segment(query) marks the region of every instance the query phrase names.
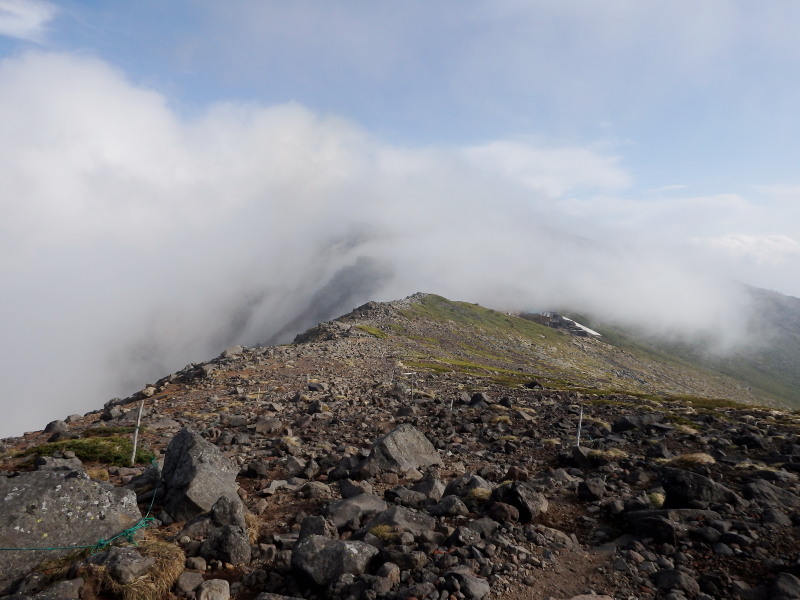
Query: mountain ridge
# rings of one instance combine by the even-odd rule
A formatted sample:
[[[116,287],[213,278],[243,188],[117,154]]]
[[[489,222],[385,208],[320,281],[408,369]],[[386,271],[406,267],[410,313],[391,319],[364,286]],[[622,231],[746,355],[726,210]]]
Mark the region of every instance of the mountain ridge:
[[[43,430],[4,440],[0,457],[0,485],[7,497],[0,514],[0,594],[40,598],[58,597],[127,600],[206,597],[213,590],[221,600],[394,600],[583,599],[596,592],[598,599],[783,600],[800,589],[800,414],[706,395],[676,395],[678,389],[718,389],[739,384],[690,376],[672,381],[668,366],[650,382],[631,369],[640,358],[593,338],[581,338],[508,314],[428,293],[388,303],[371,302],[302,333],[295,344],[249,348],[233,346],[207,362],[191,364],[97,410],[49,423]],[[123,497],[144,516],[140,524],[108,522],[108,531],[90,534],[64,517],[65,511],[110,497]],[[76,555],[51,556],[58,548],[37,549],[45,538],[82,546]],[[618,380],[662,387],[662,392],[609,389]],[[56,502],[45,501],[40,487],[69,481]],[[137,462],[130,466],[131,438],[142,415]],[[622,375],[600,372],[611,356]],[[120,571],[122,556],[135,570]],[[140,546],[126,545],[127,531]]]

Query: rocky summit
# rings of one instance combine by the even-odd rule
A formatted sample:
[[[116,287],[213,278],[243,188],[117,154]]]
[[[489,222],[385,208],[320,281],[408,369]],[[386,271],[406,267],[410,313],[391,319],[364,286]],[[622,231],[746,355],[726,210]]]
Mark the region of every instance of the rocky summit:
[[[505,599],[606,600],[610,599],[785,600],[800,598],[800,415],[789,410],[744,403],[753,399],[734,382],[626,355],[599,337],[579,337],[526,319],[426,294],[391,303],[370,303],[337,320],[317,325],[287,346],[232,348],[206,363],[190,365],[96,411],[50,423],[43,430],[3,440],[0,523],[0,595],[9,598],[260,600],[315,599],[457,600]],[[143,420],[133,466],[132,438],[140,409]]]

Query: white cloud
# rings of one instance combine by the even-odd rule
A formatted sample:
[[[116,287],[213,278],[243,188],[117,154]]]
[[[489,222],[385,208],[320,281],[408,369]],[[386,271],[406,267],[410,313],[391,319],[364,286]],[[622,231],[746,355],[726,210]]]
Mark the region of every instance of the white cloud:
[[[631,179],[617,158],[580,146],[551,148],[502,140],[465,148],[399,147],[378,138],[351,121],[319,114],[300,105],[217,104],[189,119],[178,117],[161,94],[133,85],[123,74],[98,60],[55,54],[31,53],[0,63],[0,180],[5,184],[0,200],[0,375],[6,396],[32,408],[3,424],[6,433],[43,426],[47,420],[98,407],[109,395],[126,393],[193,360],[205,360],[229,344],[270,341],[369,299],[389,300],[422,290],[499,307],[531,309],[568,305],[681,335],[719,330],[719,314],[728,317],[738,309],[724,284],[644,244],[621,243],[623,235],[609,236],[603,245],[580,238],[603,226],[611,230],[620,215],[638,210],[634,203],[612,199]],[[577,198],[588,198],[586,222],[563,231],[555,227]],[[736,198],[708,200],[722,207],[735,205]]]
[[[778,234],[766,235],[728,234],[722,236],[705,238],[695,238],[691,240],[695,244],[704,246],[737,260],[743,260],[760,265],[780,265],[792,260],[800,259],[800,242],[787,235]]]
[[[46,27],[58,12],[58,8],[53,4],[44,0],[0,0],[0,35],[38,42],[42,40],[46,31]]]
[[[468,160],[478,168],[492,173],[499,174],[511,181],[515,181],[532,190],[556,197],[587,191],[618,191],[630,185],[630,176],[619,165],[619,160],[582,147],[539,147],[512,141],[498,141],[466,149],[464,153]]]

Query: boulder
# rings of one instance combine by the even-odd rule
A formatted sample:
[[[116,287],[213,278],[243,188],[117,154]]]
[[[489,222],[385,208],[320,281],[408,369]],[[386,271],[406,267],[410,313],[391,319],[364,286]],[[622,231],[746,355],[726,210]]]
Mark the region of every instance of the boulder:
[[[653,575],[652,579],[655,585],[662,591],[679,590],[687,593],[694,597],[701,591],[698,582],[688,574],[683,571],[676,569],[662,569]]]
[[[416,537],[427,531],[434,530],[436,523],[436,519],[426,514],[416,510],[400,506],[395,506],[380,513],[368,522],[365,527],[367,530],[380,525],[391,527],[395,531],[400,533],[404,532],[408,532]]]
[[[757,479],[748,483],[743,486],[743,493],[746,498],[778,510],[785,510],[800,509],[800,496],[778,487],[763,479]]]
[[[486,580],[475,576],[467,567],[462,566],[453,568],[445,574],[445,579],[453,579],[458,582],[460,591],[467,600],[481,600],[489,596],[490,590],[490,585]]]
[[[226,525],[214,529],[206,540],[201,543],[200,554],[207,559],[216,559],[234,565],[241,565],[249,563],[251,559],[251,548],[247,530],[237,525]]]
[[[784,572],[777,575],[770,587],[770,600],[795,600],[800,598],[800,579],[789,573]]]
[[[538,517],[540,513],[547,512],[549,504],[546,498],[541,494],[537,492],[526,482],[517,481],[501,485],[494,489],[491,495],[491,501],[508,504],[516,508],[519,512],[519,519],[521,523],[527,523],[532,521]]]
[[[619,433],[634,429],[645,431],[655,424],[663,422],[665,417],[661,414],[653,413],[645,413],[634,415],[628,415],[618,418],[612,425],[612,432]]]
[[[386,471],[401,473],[434,465],[443,465],[442,460],[438,452],[424,434],[409,424],[403,424],[388,433],[376,441],[369,455],[361,465],[360,470],[370,474]]]
[[[322,511],[334,524],[339,529],[343,529],[350,521],[357,520],[360,522],[365,516],[370,516],[387,509],[387,504],[384,500],[377,496],[372,494],[359,494],[330,504]]]
[[[734,506],[740,506],[745,503],[740,496],[728,488],[708,478],[693,472],[674,468],[663,468],[661,472],[661,481],[666,493],[666,498],[664,504],[665,508],[707,508],[712,505],[721,504],[730,504]]]
[[[0,509],[0,548],[29,548],[75,546],[92,546],[102,539],[108,539],[139,522],[142,516],[137,504],[134,492],[117,488],[109,488],[89,479],[84,471],[47,470],[23,473],[16,476],[0,476],[0,498],[4,499]],[[34,566],[46,558],[53,558],[65,554],[67,550],[46,551],[5,551],[0,554],[0,595],[8,594],[14,583],[32,571]]]
[[[164,483],[164,510],[176,521],[185,521],[210,510],[223,495],[232,499],[237,497],[236,475],[239,469],[212,444],[190,429],[184,428],[173,439],[167,448],[162,475]]]
[[[292,552],[291,565],[294,570],[310,578],[315,585],[328,586],[345,574],[361,575],[365,572],[370,561],[378,553],[378,549],[364,542],[352,541],[332,540],[322,536],[312,535],[299,541]]]
[[[38,593],[34,596],[35,600],[79,600],[85,583],[83,578],[75,578],[77,579],[59,581],[51,585],[44,590]]]

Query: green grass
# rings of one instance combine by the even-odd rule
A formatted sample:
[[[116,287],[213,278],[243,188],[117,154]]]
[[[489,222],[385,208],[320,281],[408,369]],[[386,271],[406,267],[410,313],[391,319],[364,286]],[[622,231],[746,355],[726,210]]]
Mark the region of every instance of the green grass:
[[[418,318],[444,323],[451,322],[457,325],[490,332],[494,334],[514,334],[537,339],[556,339],[560,334],[553,329],[510,315],[482,307],[480,305],[451,301],[436,295],[428,294],[419,302],[412,304],[410,308],[400,311],[403,316],[411,320]]]
[[[387,333],[376,327],[364,324],[360,324],[355,327],[360,330],[373,336],[382,339],[389,337]]]
[[[125,427],[92,427],[88,428],[81,433],[81,437],[85,438],[100,437],[108,437],[127,434],[133,434],[136,428],[131,426],[127,426]],[[140,428],[140,432],[145,430],[145,427]]]
[[[109,436],[65,440],[42,444],[20,452],[19,456],[51,456],[57,452],[72,451],[82,462],[95,462],[119,466],[129,466],[132,452],[132,442],[129,437]],[[137,450],[135,462],[139,464],[150,462],[154,457],[153,453],[148,451],[140,446]]]

